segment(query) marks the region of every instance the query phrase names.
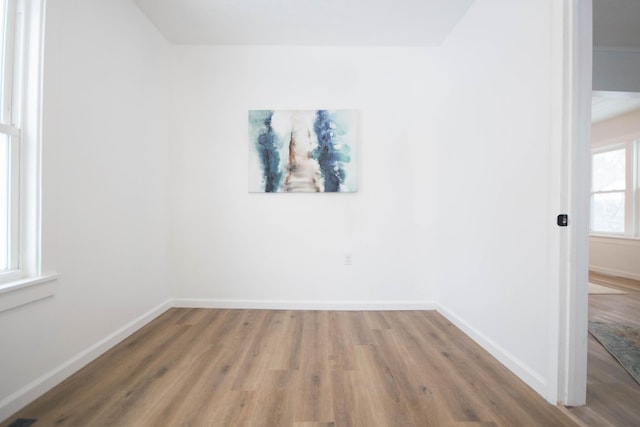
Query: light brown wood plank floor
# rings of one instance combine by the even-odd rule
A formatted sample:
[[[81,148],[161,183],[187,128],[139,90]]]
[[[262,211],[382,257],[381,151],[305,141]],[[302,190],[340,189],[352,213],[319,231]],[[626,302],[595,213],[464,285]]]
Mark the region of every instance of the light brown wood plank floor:
[[[17,417],[38,419],[36,426],[283,426],[300,427],[343,426],[576,426],[561,409],[549,404],[459,330],[437,313],[428,311],[398,312],[356,312],[171,309],[80,371],[0,425],[4,427]]]
[[[588,343],[587,378],[587,405],[570,409],[572,413],[589,426],[640,426],[640,386],[594,337],[589,334]],[[610,277],[591,272],[590,281],[627,292],[625,295],[589,295],[589,320],[621,324],[640,328],[640,282],[629,279]]]

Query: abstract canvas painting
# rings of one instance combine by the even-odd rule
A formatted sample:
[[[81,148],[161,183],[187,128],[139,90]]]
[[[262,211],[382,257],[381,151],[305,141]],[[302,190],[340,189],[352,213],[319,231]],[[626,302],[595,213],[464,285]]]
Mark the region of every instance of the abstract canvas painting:
[[[249,133],[249,192],[357,192],[357,110],[250,110],[248,115]]]

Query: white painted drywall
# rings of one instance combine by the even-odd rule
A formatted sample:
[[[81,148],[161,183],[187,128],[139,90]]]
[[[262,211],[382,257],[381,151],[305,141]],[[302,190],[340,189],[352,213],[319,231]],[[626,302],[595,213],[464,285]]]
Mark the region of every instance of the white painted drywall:
[[[640,139],[640,108],[612,118],[592,124],[591,142],[592,148],[597,148],[613,144]]]
[[[555,34],[561,34],[560,21],[554,18],[551,0],[534,2],[514,2],[507,0],[477,0],[441,48],[443,69],[437,156],[440,167],[439,194],[436,203],[442,213],[439,237],[440,277],[437,300],[444,313],[547,399],[555,402],[557,369],[553,361],[553,335],[557,329],[558,319],[548,316],[558,294],[559,275],[556,263],[551,258],[558,255],[557,238],[555,200],[559,200],[558,183],[550,178],[560,176],[559,141],[553,138],[553,116],[559,114],[552,89],[554,82],[552,73],[559,68],[549,50]]]
[[[334,307],[349,306],[373,307],[377,303],[400,309],[432,301],[433,272],[437,268],[434,220],[438,209],[434,196],[439,185],[434,133],[437,101],[431,94],[438,82],[434,80],[434,50],[425,48],[237,47],[176,47],[175,104],[176,142],[173,163],[173,223],[172,227],[173,295],[187,305]],[[248,194],[247,187],[247,113],[249,109],[318,109],[358,109],[360,114],[359,192],[346,194]],[[345,254],[352,254],[352,266],[344,266]]]
[[[561,165],[551,149],[551,0],[524,4],[501,0],[478,0],[442,48],[174,47],[174,51],[126,0],[60,0],[49,4],[45,121],[45,263],[63,275],[55,297],[0,314],[2,377],[0,398],[27,396],[43,375],[95,353],[160,310],[169,294],[186,305],[422,307],[438,302],[442,311],[546,397],[554,373],[548,364],[554,319],[548,317],[548,303],[557,288],[557,274],[550,261],[551,236],[555,231],[550,204],[550,164]],[[355,108],[361,113],[360,186],[356,194],[248,194],[247,189],[247,110],[259,108]],[[352,266],[343,265],[346,254],[352,255]],[[172,77],[165,73],[175,59]]]
[[[600,236],[591,236],[589,242],[590,270],[604,274],[638,280],[640,280],[640,239],[635,238],[619,238]]]
[[[630,49],[602,48],[595,47],[593,54],[593,90],[601,91],[640,92],[640,50]]]
[[[623,238],[599,236],[589,236],[589,261],[591,270],[606,274],[640,280],[640,238]],[[592,127],[592,146],[595,148],[618,143],[632,141],[640,139],[640,110],[636,110],[614,118],[596,123]]]
[[[89,360],[102,350],[160,310],[169,297],[168,274],[168,215],[169,109],[171,48],[133,3],[127,0],[60,0],[48,2],[46,38],[44,122],[43,255],[45,270],[59,272],[58,292],[52,297],[0,313],[0,420],[68,373],[68,368]]]

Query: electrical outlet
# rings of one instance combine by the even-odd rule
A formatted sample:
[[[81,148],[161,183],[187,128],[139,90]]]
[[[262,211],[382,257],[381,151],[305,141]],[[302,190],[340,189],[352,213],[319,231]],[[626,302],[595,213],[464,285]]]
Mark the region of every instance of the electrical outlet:
[[[345,254],[344,257],[344,265],[347,266],[351,266],[353,261],[352,256],[352,254]]]

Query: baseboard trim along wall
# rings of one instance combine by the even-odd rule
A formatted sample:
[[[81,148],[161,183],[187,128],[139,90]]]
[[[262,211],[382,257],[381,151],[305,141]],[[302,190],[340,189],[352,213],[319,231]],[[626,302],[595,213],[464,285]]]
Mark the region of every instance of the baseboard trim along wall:
[[[640,281],[640,274],[636,274],[631,272],[603,267],[593,265],[589,265],[589,270],[601,274],[615,277],[619,277],[631,279]]]
[[[127,324],[93,345],[82,351],[57,367],[43,375],[7,397],[0,402],[0,421],[6,419],[48,391],[122,341],[134,333],[172,307],[171,300],[167,301],[155,307]]]
[[[534,390],[542,396],[546,397],[548,393],[546,380],[517,358],[473,327],[447,308],[439,305],[436,310],[448,320],[460,329],[474,341],[488,352]],[[549,402],[555,405],[558,402]]]
[[[434,302],[428,301],[310,301],[246,300],[204,299],[175,299],[173,307],[191,308],[247,309],[278,310],[325,310],[348,311],[391,311],[434,310],[438,307]]]

